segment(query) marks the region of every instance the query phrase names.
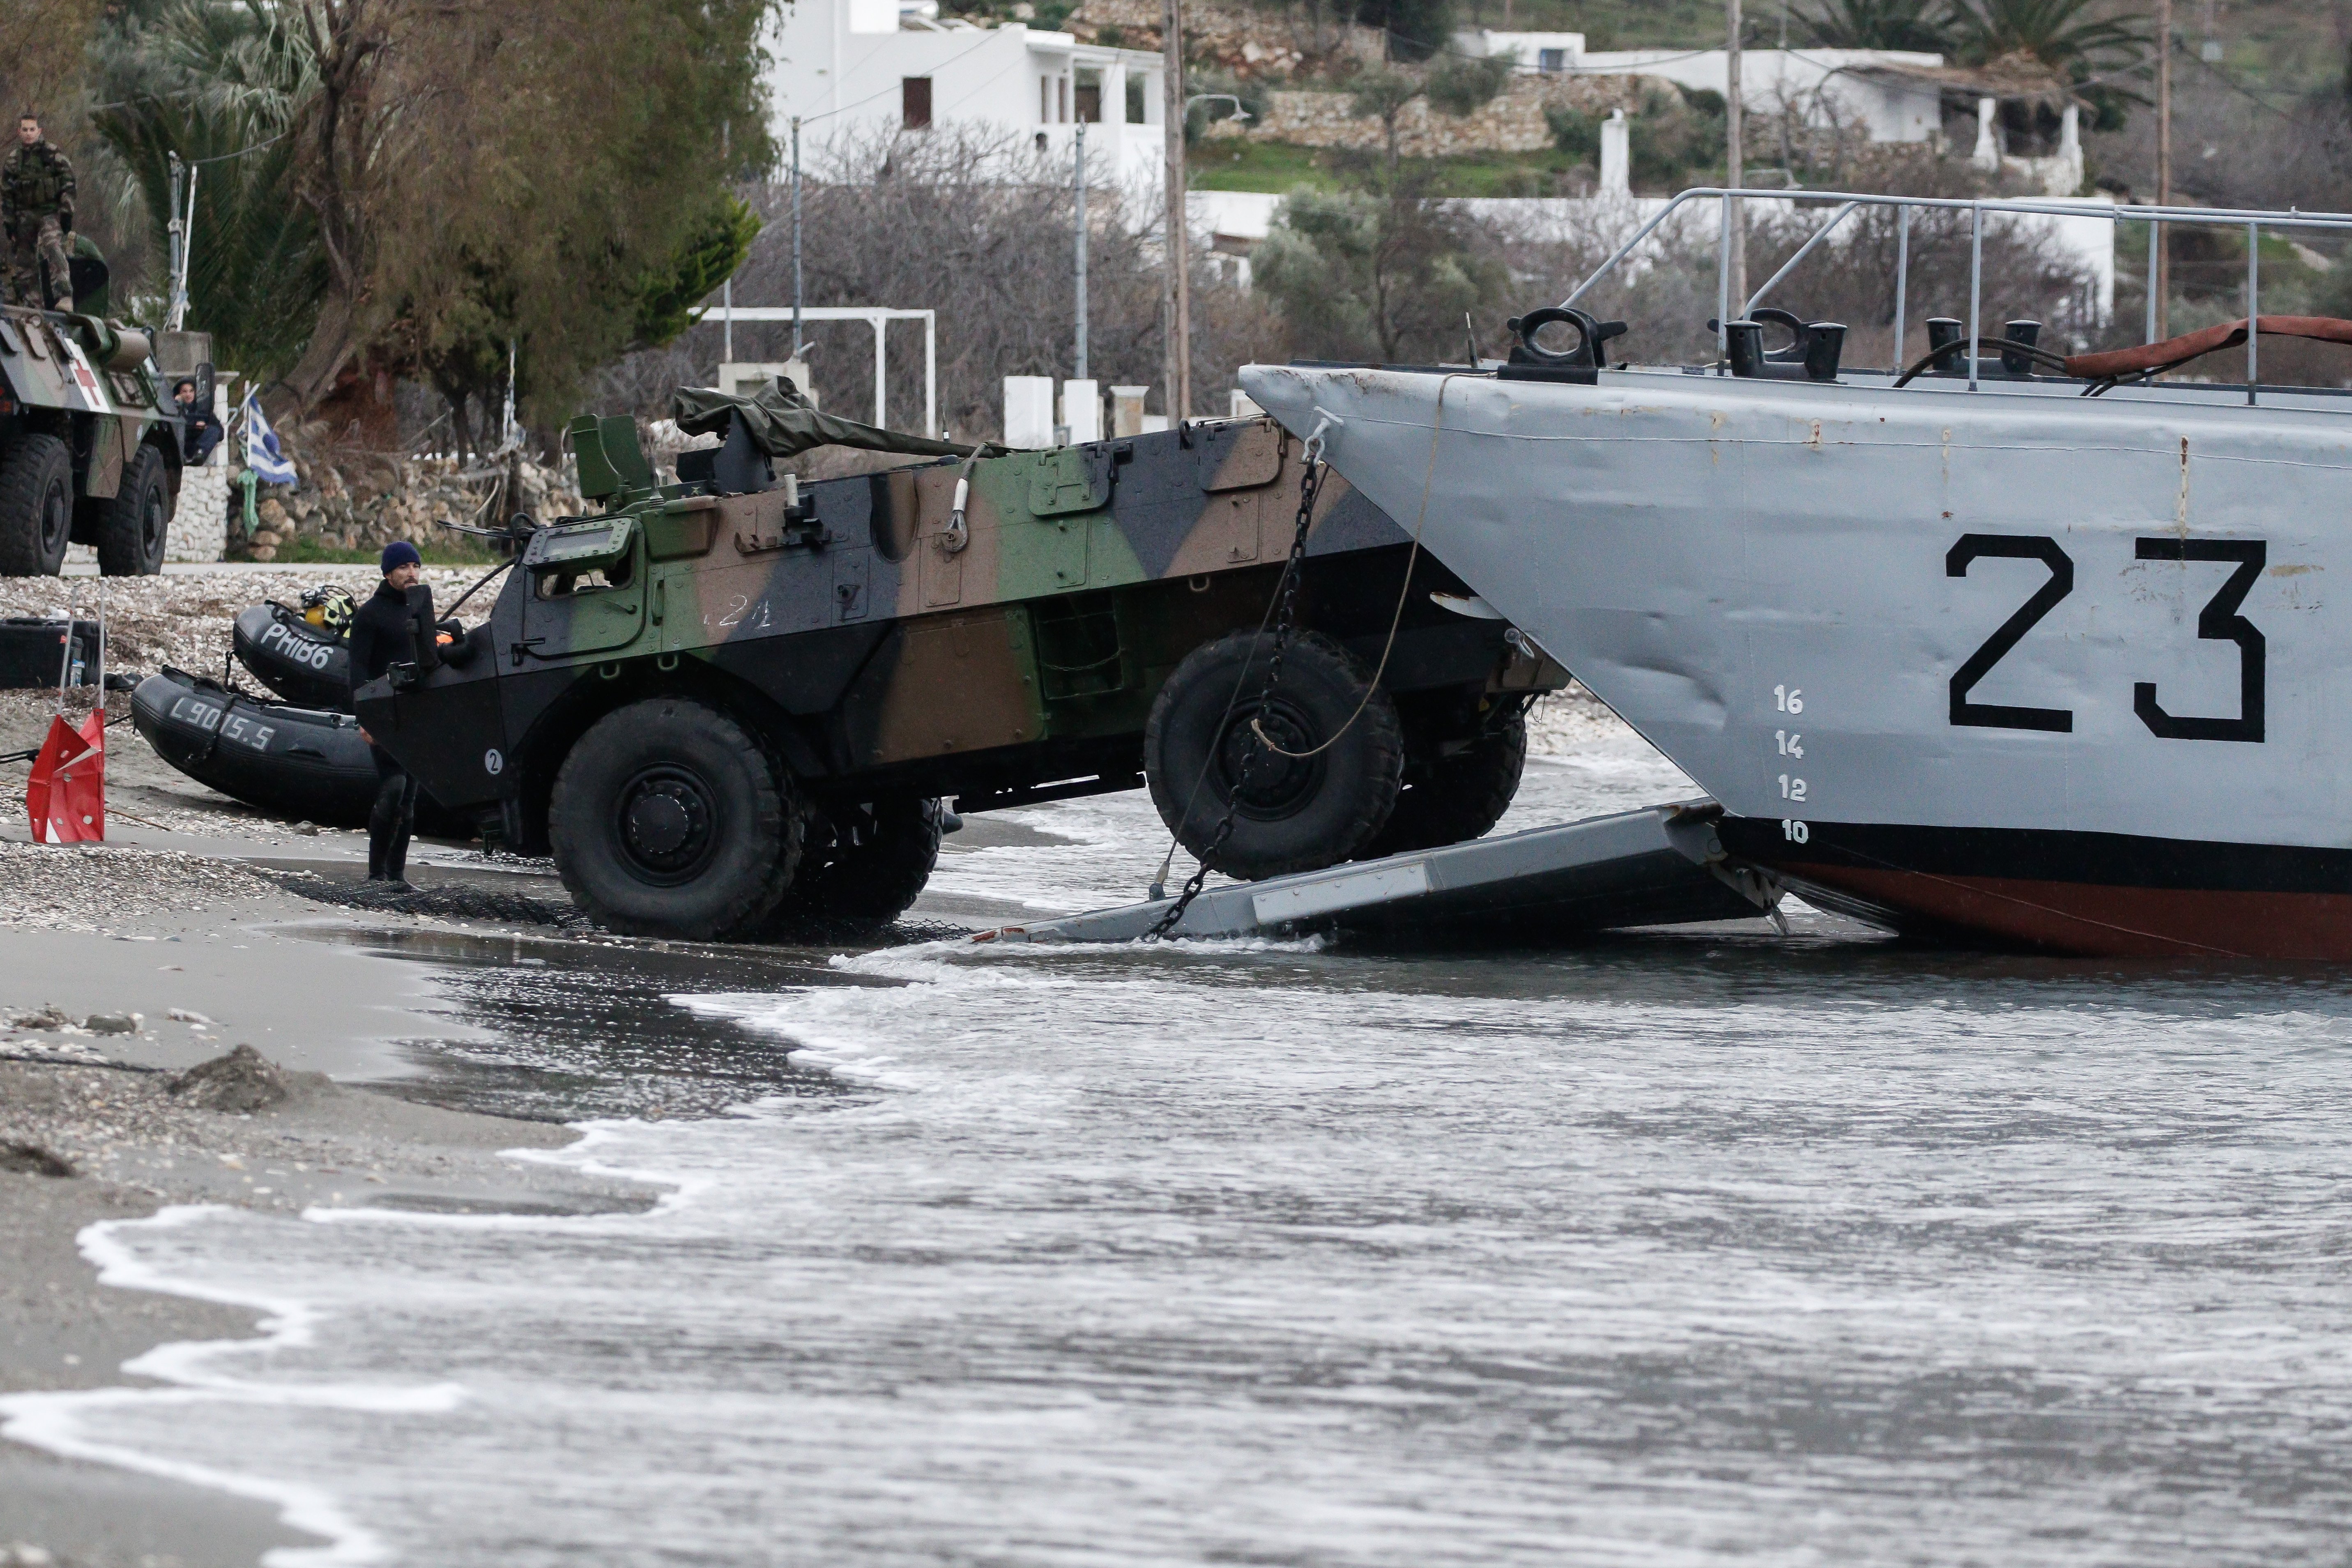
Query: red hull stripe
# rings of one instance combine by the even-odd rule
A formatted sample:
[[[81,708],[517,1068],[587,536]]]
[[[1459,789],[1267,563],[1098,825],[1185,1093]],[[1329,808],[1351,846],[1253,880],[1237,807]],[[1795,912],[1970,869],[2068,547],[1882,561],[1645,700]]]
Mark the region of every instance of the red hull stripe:
[[[2038,831],[1808,824],[1809,843],[1790,843],[1779,823],[1727,817],[1718,826],[1726,848],[1825,895],[1822,902],[1870,915],[1906,931],[1971,935],[2069,953],[2126,957],[2173,956],[2352,961],[2352,854],[2341,851]]]

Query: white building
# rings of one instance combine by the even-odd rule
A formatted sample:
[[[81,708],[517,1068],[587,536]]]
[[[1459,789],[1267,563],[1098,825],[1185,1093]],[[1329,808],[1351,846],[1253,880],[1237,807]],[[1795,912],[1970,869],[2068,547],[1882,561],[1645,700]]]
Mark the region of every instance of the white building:
[[[1774,114],[1791,110],[1808,125],[1861,129],[1873,142],[1916,142],[1932,139],[1941,128],[1940,85],[1925,75],[1943,66],[1942,57],[1934,53],[1834,49],[1751,49],[1742,54],[1742,103],[1750,114]],[[1727,92],[1729,58],[1724,49],[1586,51],[1581,34],[1481,31],[1457,32],[1452,44],[1461,53],[1481,56],[1517,52],[1520,70],[1546,74],[1655,76],[1684,88]]]
[[[1520,71],[1554,74],[1575,69],[1585,52],[1585,34],[1570,32],[1498,31],[1483,29],[1454,33],[1451,45],[1457,53],[1484,58],[1516,53]]]
[[[937,20],[935,0],[795,0],[772,36],[770,79],[779,143],[788,137],[792,117],[802,118],[803,141],[953,123],[1017,134],[1066,157],[1076,122],[1087,121],[1089,168],[1156,188],[1164,158],[1160,58],[1157,53],[1080,44],[1070,34],[1041,30],[1018,22],[987,28],[959,19]]]

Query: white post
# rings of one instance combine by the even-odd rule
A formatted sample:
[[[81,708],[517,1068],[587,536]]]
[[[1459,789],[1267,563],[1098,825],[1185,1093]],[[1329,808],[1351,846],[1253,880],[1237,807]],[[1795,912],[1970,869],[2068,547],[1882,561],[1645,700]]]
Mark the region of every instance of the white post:
[[[945,433],[938,417],[936,379],[937,366],[936,313],[927,309],[922,314],[925,336],[925,414],[924,433],[943,439]]]
[[[1602,195],[1630,195],[1630,128],[1622,108],[1613,110],[1601,127],[1600,148],[1600,190]]]
[[[2057,156],[2058,169],[2047,183],[2053,195],[2073,195],[2080,189],[2084,171],[2080,134],[2080,111],[2078,104],[2068,103],[2062,111],[2062,129]]]
[[[1011,448],[1041,449],[1054,446],[1054,382],[1050,376],[1007,375],[1003,379],[1004,395],[1003,444]]]
[[[1086,172],[1086,123],[1081,117],[1076,126],[1074,135],[1075,195],[1075,294],[1076,298],[1075,370],[1077,380],[1088,378],[1088,327],[1087,176]]]
[[[878,310],[870,318],[875,338],[874,351],[875,404],[874,425],[887,428],[887,374],[886,343],[887,316]]]
[[[1970,161],[1975,167],[1990,172],[1999,170],[2000,164],[2000,152],[1993,126],[1997,104],[1993,98],[1982,97],[1978,103],[1979,123],[1978,136]]]
[[[1100,388],[1093,379],[1070,379],[1064,383],[1062,400],[1062,423],[1068,430],[1067,441],[1071,446],[1102,440]]]
[[[1148,385],[1115,384],[1109,389],[1112,415],[1111,435],[1114,439],[1141,435]]]

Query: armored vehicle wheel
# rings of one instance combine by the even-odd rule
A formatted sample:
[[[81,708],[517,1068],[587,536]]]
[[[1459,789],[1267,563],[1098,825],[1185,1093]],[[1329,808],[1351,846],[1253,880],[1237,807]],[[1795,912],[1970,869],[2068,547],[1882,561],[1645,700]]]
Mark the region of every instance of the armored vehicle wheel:
[[[89,500],[85,502],[95,513],[96,552],[102,575],[140,575],[160,574],[163,563],[172,509],[163,458],[152,447],[142,446],[131,462],[124,467],[118,495],[110,500]]]
[[[1258,700],[1274,643],[1266,634],[1240,631],[1196,648],[1177,667],[1152,704],[1144,740],[1145,770],[1153,801],[1164,821],[1186,848],[1226,874],[1252,879],[1319,868],[1353,858],[1384,826],[1398,799],[1403,763],[1402,731],[1394,705],[1339,644],[1313,632],[1297,635],[1285,654],[1279,684],[1261,709]],[[1255,752],[1230,837],[1211,856],[1209,847],[1251,752]],[[1253,727],[1255,719],[1281,752],[1317,754],[1292,757],[1265,750]]]
[[[70,454],[64,441],[45,434],[22,435],[0,455],[0,576],[56,575],[60,573],[69,540],[73,515],[73,487]]]
[[[1389,821],[1360,853],[1369,858],[1470,841],[1486,834],[1507,810],[1520,781],[1528,748],[1524,714],[1515,713],[1494,723],[1462,750],[1408,768],[1405,784]]]
[[[845,810],[846,823],[819,818],[813,826],[798,876],[763,928],[762,935],[787,935],[796,927],[830,926],[880,927],[895,920],[919,898],[937,863],[942,834],[943,804],[936,799],[899,796]]]
[[[696,939],[727,938],[749,932],[772,909],[794,877],[802,850],[804,816],[789,778],[744,729],[722,713],[686,698],[665,698],[637,702],[604,716],[574,743],[556,776],[550,808],[551,838],[558,872],[575,900],[608,928],[631,934]]]

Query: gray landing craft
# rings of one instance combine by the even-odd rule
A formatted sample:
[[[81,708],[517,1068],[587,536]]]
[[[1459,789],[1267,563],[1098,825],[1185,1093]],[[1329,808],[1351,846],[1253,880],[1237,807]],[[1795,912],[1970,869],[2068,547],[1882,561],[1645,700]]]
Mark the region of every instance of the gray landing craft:
[[[1252,366],[1246,390],[1295,433],[1324,427],[1338,471],[1409,527],[1429,486],[1424,545],[1722,803],[1725,849],[1822,905],[1906,928],[2098,954],[2352,959],[2352,623],[2330,587],[2352,573],[2352,403],[2342,391],[2263,385],[2257,354],[2267,334],[2352,343],[2352,321],[2259,316],[2259,276],[2248,274],[2248,318],[2162,343],[2063,357],[2036,346],[2029,322],[1993,341],[1971,319],[1930,320],[1931,359],[1906,374],[1839,365],[1843,327],[1778,313],[1795,341],[1767,352],[1755,304],[1719,331],[1722,359],[1706,367],[1607,365],[1609,327],[1566,307],[1523,320],[1512,363],[1473,370]],[[2167,223],[2210,224],[2243,235],[2352,229],[2352,218],[2167,209]],[[1845,205],[1825,227],[1874,204],[1958,207],[1986,226],[2084,206],[1821,196]],[[1692,192],[1667,211],[1712,217],[1725,192]],[[2230,383],[2153,379],[2176,365]]]

